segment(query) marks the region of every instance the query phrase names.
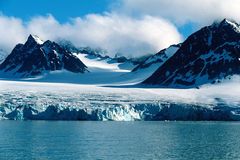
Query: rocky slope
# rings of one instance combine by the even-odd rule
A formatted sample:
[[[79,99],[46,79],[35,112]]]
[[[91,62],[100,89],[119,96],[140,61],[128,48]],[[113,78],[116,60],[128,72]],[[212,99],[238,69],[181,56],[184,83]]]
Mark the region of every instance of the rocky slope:
[[[194,33],[183,43],[178,51],[168,60],[154,73],[147,79],[142,83],[149,85],[157,85],[163,87],[173,87],[182,88],[195,87],[207,83],[214,83],[230,77],[235,74],[240,74],[240,26],[235,22],[225,19],[219,23],[215,22],[210,26],[205,27]]]
[[[44,42],[39,38],[35,36],[30,35],[27,40],[25,44],[18,44],[13,50],[10,54],[0,66],[0,70],[6,73],[10,73],[22,77],[26,77],[40,75],[47,72],[58,70],[62,70],[64,69],[71,72],[78,73],[83,73],[87,71],[87,67],[82,63],[80,59],[75,56],[69,51],[63,48],[55,42],[48,41]]]

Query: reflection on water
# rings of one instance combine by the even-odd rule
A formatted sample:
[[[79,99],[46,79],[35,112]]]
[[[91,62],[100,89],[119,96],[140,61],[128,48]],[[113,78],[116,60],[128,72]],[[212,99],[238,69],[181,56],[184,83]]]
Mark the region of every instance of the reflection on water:
[[[218,160],[223,159],[240,159],[240,124],[231,122],[72,122],[50,121],[0,121],[0,159],[86,159],[187,159],[214,159]]]

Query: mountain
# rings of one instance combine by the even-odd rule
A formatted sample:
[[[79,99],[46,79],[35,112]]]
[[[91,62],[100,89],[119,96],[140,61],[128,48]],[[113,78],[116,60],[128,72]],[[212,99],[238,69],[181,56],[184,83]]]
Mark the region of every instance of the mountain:
[[[18,74],[22,77],[34,76],[42,74],[51,71],[60,70],[64,69],[71,72],[78,73],[83,73],[87,70],[85,64],[83,64],[81,60],[74,55],[69,51],[63,48],[56,43],[48,40],[44,42],[37,36],[30,35],[27,40],[25,44],[19,44],[14,48],[10,54],[0,66],[0,70],[6,73]]]
[[[223,21],[214,23],[210,26],[207,26],[194,33],[190,36],[184,42],[176,53],[161,66],[148,78],[141,83],[151,85],[156,85],[164,87],[195,87],[207,83],[215,83],[220,81],[223,79],[228,78],[235,74],[240,74],[240,26],[236,22],[225,19]]]
[[[181,44],[176,44],[178,45],[172,45],[169,47],[160,51],[156,54],[152,55],[147,58],[141,63],[135,67],[132,71],[133,72],[139,71],[150,67],[154,68],[151,70],[155,71],[158,68],[166,61],[176,53],[176,51],[180,48]]]

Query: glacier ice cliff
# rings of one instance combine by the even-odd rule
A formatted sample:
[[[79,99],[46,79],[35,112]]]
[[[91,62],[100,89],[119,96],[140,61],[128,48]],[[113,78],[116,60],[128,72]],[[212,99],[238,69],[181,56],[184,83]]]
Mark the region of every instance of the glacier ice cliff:
[[[203,87],[199,89],[166,89],[162,88],[158,89],[150,88],[127,88],[105,87],[90,85],[79,85],[73,84],[51,83],[23,82],[11,81],[0,81],[0,119],[3,120],[7,119],[12,120],[81,120],[104,121],[133,121],[178,120],[214,120],[218,121],[223,120],[236,121],[240,120],[240,101],[239,97],[240,93],[240,78],[234,82],[217,85],[212,85]]]
[[[136,104],[91,104],[87,107],[63,106],[60,104],[45,106],[41,109],[40,108],[42,107],[30,105],[22,105],[14,106],[7,104],[1,105],[0,109],[0,113],[1,119],[18,120],[81,120],[104,121],[140,121],[144,120],[148,121],[165,120],[181,120],[185,121],[190,120],[217,120],[215,121],[224,120],[235,121],[240,120],[240,109],[234,107],[230,107],[223,104],[214,106],[204,106],[189,104],[180,104],[165,102],[154,102],[156,103]]]

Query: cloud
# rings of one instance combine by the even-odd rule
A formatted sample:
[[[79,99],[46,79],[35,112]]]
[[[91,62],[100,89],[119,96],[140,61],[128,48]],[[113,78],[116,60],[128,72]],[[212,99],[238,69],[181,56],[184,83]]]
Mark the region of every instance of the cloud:
[[[16,44],[20,42],[23,42],[24,39],[26,34],[25,32],[26,30],[23,25],[23,23],[21,19],[19,19],[12,17],[8,17],[1,15],[0,16],[0,49],[4,50],[9,51],[9,49],[13,47],[15,43]]]
[[[106,13],[104,14],[89,14],[82,18],[79,17],[71,19],[68,23],[60,23],[51,15],[34,17],[27,22],[23,22],[21,19],[12,17],[0,16],[0,37],[7,37],[0,40],[0,47],[10,50],[19,42],[23,43],[29,34],[35,34],[44,40],[50,39],[55,41],[61,39],[71,40],[76,46],[81,46],[100,47],[108,50],[112,56],[116,53],[120,52],[128,56],[137,56],[149,53],[154,53],[172,44],[179,43],[181,40],[181,36],[175,26],[166,20],[158,17],[158,18],[151,16],[142,16],[138,18],[135,18],[112,13]]]
[[[211,23],[215,20],[226,18],[234,19],[239,22],[240,20],[240,0],[121,0],[121,2],[118,11],[122,13],[137,15],[145,15],[145,14],[154,16],[161,17],[168,19],[178,25],[182,25],[190,22],[199,24],[203,25]]]

